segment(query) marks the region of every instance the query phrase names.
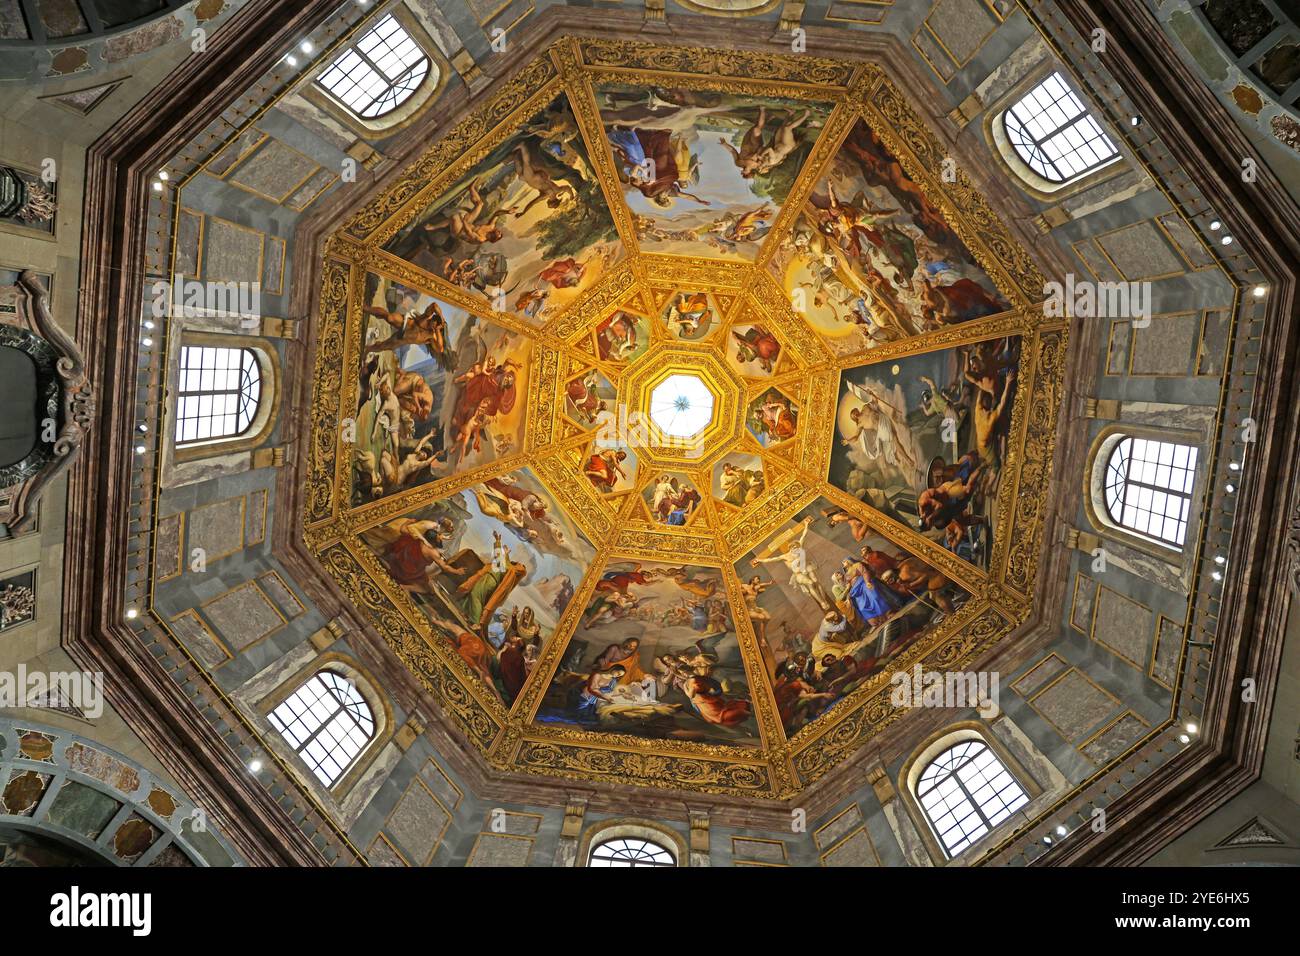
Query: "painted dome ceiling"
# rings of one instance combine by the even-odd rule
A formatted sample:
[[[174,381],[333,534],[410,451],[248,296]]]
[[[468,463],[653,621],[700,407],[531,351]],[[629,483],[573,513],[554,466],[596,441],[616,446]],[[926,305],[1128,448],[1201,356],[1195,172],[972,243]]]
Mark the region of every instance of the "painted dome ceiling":
[[[304,489],[306,541],[323,567],[495,768],[635,785],[776,797],[797,793],[892,720],[889,672],[960,669],[988,651],[1028,615],[1065,357],[1064,322],[1042,315],[1043,276],[884,71],[868,63],[672,48],[622,41],[563,41],[538,56],[357,207],[326,245],[320,290],[310,465]]]

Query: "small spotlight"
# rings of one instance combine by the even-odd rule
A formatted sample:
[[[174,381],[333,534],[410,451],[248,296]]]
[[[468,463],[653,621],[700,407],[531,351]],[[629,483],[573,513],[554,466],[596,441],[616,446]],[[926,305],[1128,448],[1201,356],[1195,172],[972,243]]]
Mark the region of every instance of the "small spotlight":
[[[169,179],[169,173],[165,170],[160,170],[157,175],[158,179],[165,182]]]
[[[1223,580],[1223,576],[1222,573],[1216,570],[1217,571],[1212,572],[1211,576],[1214,581],[1218,582]]]
[[[1236,472],[1240,470],[1240,464],[1234,461],[1229,463],[1229,470]]]
[[[1180,734],[1178,739],[1182,744],[1186,744],[1190,743],[1190,737],[1186,734]]]
[[[304,40],[300,45],[301,52],[305,54],[310,54],[314,48],[310,41]]]
[[[1215,555],[1214,560],[1215,564],[1220,565],[1226,564],[1226,558],[1221,555]]]
[[[297,59],[293,55],[289,55],[284,58],[290,67],[297,65]]]
[[[1134,127],[1139,127],[1142,123],[1142,119],[1140,115],[1135,115],[1130,118],[1130,124]]]
[[[1232,236],[1228,235],[1224,235],[1221,240],[1221,244],[1225,246],[1230,245],[1234,241]]]
[[[138,445],[134,448],[137,455],[142,455],[145,453],[146,449],[144,445]]]
[[[1233,494],[1236,490],[1236,486],[1231,483],[1225,484],[1225,491],[1229,494]]]
[[[163,188],[162,182],[156,181],[152,184],[155,192],[161,192]]]
[[[1186,731],[1190,734],[1196,734],[1198,731],[1198,725],[1193,721],[1188,721],[1185,725]]]
[[[260,760],[255,759],[248,764],[248,768],[251,772],[256,773],[260,772],[262,768],[262,764]]]
[[[142,344],[147,348],[152,347],[153,343],[151,338],[146,337],[142,339]]]
[[[1261,298],[1265,296],[1267,292],[1267,287],[1263,285],[1258,285],[1253,289],[1253,293],[1256,298]]]
[[[1063,837],[1067,835],[1068,831],[1064,825],[1058,825],[1055,831],[1057,835]]]
[[[1215,220],[1209,224],[1209,228],[1213,231],[1218,231],[1221,227],[1221,221]]]
[[[148,425],[141,423],[143,424],[138,425],[138,430],[142,433],[148,433]]]
[[[150,320],[146,320],[143,324],[145,329],[152,330],[156,325]]]
[[[138,610],[133,607],[127,609],[126,614],[127,619],[132,620],[138,617]]]
[[[1042,838],[1042,842],[1046,845],[1050,846],[1053,841],[1051,835],[1046,835]]]

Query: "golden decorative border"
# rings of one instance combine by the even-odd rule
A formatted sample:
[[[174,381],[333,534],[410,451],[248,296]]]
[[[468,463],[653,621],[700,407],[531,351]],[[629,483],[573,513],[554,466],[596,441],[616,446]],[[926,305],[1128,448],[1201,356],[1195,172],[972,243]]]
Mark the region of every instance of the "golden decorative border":
[[[325,570],[494,767],[553,777],[765,798],[788,798],[815,781],[903,713],[891,708],[885,671],[787,741],[779,720],[763,653],[748,619],[734,563],[800,510],[821,496],[863,517],[875,531],[930,562],[970,592],[971,598],[927,639],[905,650],[895,667],[962,668],[977,659],[1026,616],[1039,554],[1068,342],[1065,326],[1043,319],[1043,274],[966,177],[942,185],[935,175],[947,149],[878,66],[805,56],[669,46],[646,41],[563,38],[516,72],[346,222],[325,244],[304,502],[305,538]],[[753,263],[640,251],[596,107],[594,84],[662,85],[823,101],[833,108],[773,227],[774,236],[791,223],[854,122],[865,119],[946,217],[1014,307],[1008,312],[842,357],[797,313],[765,264],[776,244],[767,240]],[[1012,422],[1005,506],[987,574],[827,484],[841,370],[1006,335],[1022,335],[1020,390]],[[342,418],[355,404],[357,383],[348,377],[361,345],[360,297],[367,271],[401,281],[532,340],[524,443],[517,453],[374,502],[351,506],[350,463],[339,432]],[[762,745],[752,748],[623,737],[534,724],[533,718],[601,573],[610,560],[681,560],[722,568]],[[495,475],[530,468],[598,551],[529,679],[508,713],[358,538],[362,531]],[[538,328],[382,250],[383,243],[551,98],[567,97],[623,243],[624,254],[580,300]],[[688,475],[705,494],[700,513],[686,528],[665,528],[649,520],[642,496],[648,476],[640,468],[633,491],[601,496],[581,474],[581,460],[593,435],[564,416],[564,383],[583,369],[596,368],[617,388],[622,401],[655,376],[656,367],[600,361],[591,342],[596,325],[618,308],[649,317],[652,356],[660,345],[682,345],[713,357],[735,382],[740,432],[715,439],[707,460],[647,463]],[[735,451],[760,458],[768,482],[761,498],[742,509],[720,505],[711,495],[711,471],[719,456]],[[677,291],[707,291],[723,309],[718,331],[697,343],[676,341],[658,321],[664,302]],[[768,377],[739,376],[724,352],[732,327],[767,325],[783,344],[782,364]],[[760,447],[742,423],[751,401],[773,386],[796,402],[800,415],[796,437],[767,448]]]

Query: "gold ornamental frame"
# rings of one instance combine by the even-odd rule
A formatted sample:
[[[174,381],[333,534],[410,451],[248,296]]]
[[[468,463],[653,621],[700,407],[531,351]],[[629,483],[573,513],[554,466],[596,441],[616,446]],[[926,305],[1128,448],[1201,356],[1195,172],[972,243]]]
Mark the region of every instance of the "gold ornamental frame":
[[[882,69],[871,63],[616,40],[562,37],[502,84],[341,225],[326,243],[321,268],[308,463],[304,477],[303,536],[319,563],[418,681],[436,697],[464,736],[495,768],[561,778],[766,799],[796,796],[903,713],[891,706],[888,673],[881,672],[789,739],[781,726],[759,643],[748,620],[734,563],[800,510],[822,496],[863,520],[872,530],[928,561],[970,593],[970,599],[895,661],[900,669],[965,670],[1027,617],[1039,558],[1068,347],[1066,322],[1042,314],[1044,274],[964,174],[947,183],[934,176],[948,150]],[[864,119],[948,221],[1012,307],[1002,313],[839,358],[798,314],[767,268],[781,234],[787,231],[855,121]],[[988,571],[974,566],[828,483],[836,404],[842,370],[1008,335],[1021,336],[1019,383]],[[750,687],[761,747],[636,738],[536,724],[534,716],[601,573],[609,560],[674,560],[721,568]],[[597,551],[522,691],[507,710],[360,541],[361,532],[492,477],[531,468]],[[343,425],[356,406],[363,320],[361,299],[367,272],[393,278],[531,340],[523,445],[501,458],[358,507],[351,504],[351,455]],[[595,82],[655,85],[826,102],[833,108],[753,263],[642,252],[596,109]],[[621,242],[622,255],[582,298],[539,328],[382,250],[381,246],[552,98],[563,94],[571,105]],[[676,469],[706,490],[712,465],[729,450],[750,453],[764,462],[765,491],[747,507],[731,508],[705,494],[698,516],[682,528],[659,525],[643,510],[644,470],[629,493],[602,496],[581,476],[580,461],[594,437],[564,413],[564,383],[596,369],[635,405],[661,376],[654,364],[603,361],[590,345],[594,326],[618,309],[645,317],[651,326],[650,356],[694,353],[721,405],[732,400],[740,427],[721,429],[699,461],[651,456],[654,469]],[[729,329],[762,323],[781,341],[786,363],[764,378],[734,374],[723,353]],[[705,292],[718,304],[719,334],[682,348],[659,320],[665,302],[677,292]],[[746,406],[773,387],[801,410],[794,437],[765,449],[742,426]]]

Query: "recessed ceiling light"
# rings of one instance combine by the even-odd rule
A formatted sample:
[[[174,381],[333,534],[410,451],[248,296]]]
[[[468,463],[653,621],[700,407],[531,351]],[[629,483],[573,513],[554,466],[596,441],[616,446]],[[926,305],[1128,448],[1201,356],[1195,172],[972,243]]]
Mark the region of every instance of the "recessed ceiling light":
[[[288,65],[293,66],[297,66],[297,59],[293,55],[289,55],[285,58]]]
[[[131,620],[135,619],[138,615],[138,610],[133,607],[127,609],[126,614],[127,619]]]
[[[1189,734],[1194,734],[1198,732],[1198,725],[1193,721],[1188,721],[1185,726],[1185,728]]]
[[[304,40],[300,45],[300,50],[305,54],[310,54],[313,50],[313,46],[310,41]]]
[[[1233,241],[1233,237],[1229,235],[1224,235],[1221,240],[1221,244],[1225,245],[1230,245]]]
[[[255,759],[248,764],[250,772],[257,773],[262,769],[262,764],[260,760]]]
[[[1267,287],[1261,284],[1254,287],[1253,293],[1255,297],[1259,298],[1265,296],[1267,292]]]
[[[1213,231],[1218,231],[1221,227],[1221,221],[1215,220],[1209,224],[1209,228]]]

